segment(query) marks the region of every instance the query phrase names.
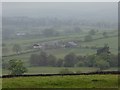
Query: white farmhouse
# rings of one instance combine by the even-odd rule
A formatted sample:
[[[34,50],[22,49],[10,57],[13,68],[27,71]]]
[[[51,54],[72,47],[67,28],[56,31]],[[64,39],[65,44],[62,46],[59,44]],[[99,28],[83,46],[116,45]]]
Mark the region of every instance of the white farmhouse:
[[[41,49],[43,47],[39,44],[34,44],[33,47],[35,49]]]

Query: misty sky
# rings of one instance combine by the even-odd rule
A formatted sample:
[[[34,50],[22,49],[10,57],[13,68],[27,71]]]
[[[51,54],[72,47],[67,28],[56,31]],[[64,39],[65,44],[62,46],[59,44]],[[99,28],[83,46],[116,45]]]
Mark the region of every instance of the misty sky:
[[[3,3],[3,16],[7,16],[11,17],[18,16],[16,17],[20,16],[37,17],[63,17],[67,18],[68,17],[72,17],[74,18],[79,17],[84,19],[85,18],[102,19],[106,19],[117,20],[118,14],[118,8],[117,3],[110,2],[104,3],[106,2],[102,3],[98,3],[90,2],[84,3],[80,2],[76,3],[70,3],[72,2],[67,3],[63,2],[59,3],[52,3],[54,2],[49,3],[45,3],[41,2],[37,3],[33,3],[27,2],[29,3],[22,2],[24,3],[20,2],[22,3]]]

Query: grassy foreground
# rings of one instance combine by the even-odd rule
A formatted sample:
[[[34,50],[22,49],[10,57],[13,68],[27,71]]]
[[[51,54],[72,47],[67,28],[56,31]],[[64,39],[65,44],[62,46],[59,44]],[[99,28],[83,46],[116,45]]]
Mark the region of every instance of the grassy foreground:
[[[38,76],[40,77],[27,77],[11,78],[4,78],[3,81],[3,88],[117,88],[118,86],[118,75],[80,75],[78,76],[53,76],[49,77],[49,76],[44,77]]]

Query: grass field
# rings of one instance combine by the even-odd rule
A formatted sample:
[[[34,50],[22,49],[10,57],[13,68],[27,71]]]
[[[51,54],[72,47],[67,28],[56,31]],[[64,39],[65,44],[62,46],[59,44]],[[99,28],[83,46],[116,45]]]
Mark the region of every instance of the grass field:
[[[36,77],[27,77],[11,78],[4,78],[2,83],[3,83],[3,88],[118,88],[118,75],[80,75],[78,76],[50,76],[52,77],[48,76],[44,77],[40,76]]]
[[[34,74],[38,73],[36,74],[40,73],[41,75],[41,73],[50,74],[57,74],[62,70],[66,68],[73,72],[91,72],[99,70],[99,68],[91,67],[68,67],[70,68],[66,67],[29,67],[28,70],[29,71],[25,74]],[[117,71],[118,70],[117,66],[116,68],[111,68],[106,70],[109,71],[113,70],[111,71]],[[9,71],[8,70],[4,70],[4,68],[2,74],[9,74]]]
[[[34,73],[34,74],[37,73],[44,73],[53,74],[57,74],[62,70],[66,68],[64,67],[29,67],[28,70],[27,74]],[[68,67],[70,68],[65,67],[68,69],[73,72],[77,72],[77,71],[81,72],[85,72],[94,71],[98,70],[98,68],[88,67]],[[3,70],[3,74],[7,74],[10,72],[7,70]]]

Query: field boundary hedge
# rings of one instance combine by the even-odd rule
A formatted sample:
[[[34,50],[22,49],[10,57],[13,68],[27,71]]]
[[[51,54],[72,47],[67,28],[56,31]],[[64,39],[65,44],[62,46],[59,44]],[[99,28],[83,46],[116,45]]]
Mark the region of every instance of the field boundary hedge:
[[[120,71],[96,71],[98,72],[94,72],[80,73],[76,73],[62,74],[30,74],[16,75],[6,75],[0,76],[0,78],[7,78],[20,77],[25,77],[38,76],[66,76],[79,75],[102,75],[109,74],[113,74],[117,75],[120,74]]]

